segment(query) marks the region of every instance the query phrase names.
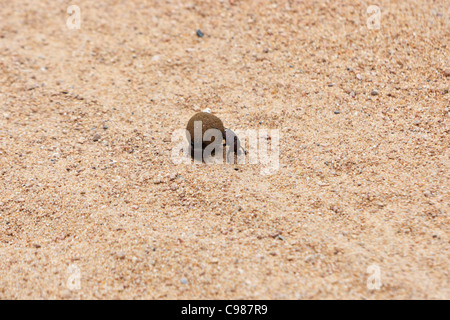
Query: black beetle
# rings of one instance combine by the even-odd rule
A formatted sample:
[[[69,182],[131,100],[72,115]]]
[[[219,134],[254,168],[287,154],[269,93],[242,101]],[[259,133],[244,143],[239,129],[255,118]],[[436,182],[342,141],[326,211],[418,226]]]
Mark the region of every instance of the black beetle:
[[[228,152],[227,153],[227,162],[229,162],[229,154],[231,153],[239,155],[241,154],[241,148],[245,155],[247,155],[247,151],[242,147],[240,140],[236,134],[236,133],[231,130],[232,129],[225,128],[225,142],[224,146],[228,146],[229,148]]]

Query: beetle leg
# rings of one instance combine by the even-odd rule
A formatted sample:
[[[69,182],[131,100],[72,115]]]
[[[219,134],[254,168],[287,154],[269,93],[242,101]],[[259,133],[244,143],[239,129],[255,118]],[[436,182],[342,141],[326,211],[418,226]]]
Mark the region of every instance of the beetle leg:
[[[230,163],[229,156],[231,152],[232,154],[232,151],[234,156],[234,154],[233,150],[230,148],[227,153],[226,156],[227,163]]]

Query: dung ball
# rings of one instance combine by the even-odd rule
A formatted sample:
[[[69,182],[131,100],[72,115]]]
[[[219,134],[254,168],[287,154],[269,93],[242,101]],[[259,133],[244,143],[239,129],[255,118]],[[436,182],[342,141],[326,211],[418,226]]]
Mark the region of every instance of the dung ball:
[[[223,138],[225,133],[225,129],[222,121],[218,117],[206,112],[201,112],[194,115],[189,121],[187,127],[187,135],[188,141],[192,144],[201,144],[203,149],[212,143],[216,143],[214,135],[211,139],[211,141],[205,141],[205,132],[210,129],[214,129],[219,130]],[[199,134],[201,131],[201,135],[195,136],[196,130]],[[218,141],[217,143],[222,143],[222,141]],[[199,129],[201,124],[201,130]]]

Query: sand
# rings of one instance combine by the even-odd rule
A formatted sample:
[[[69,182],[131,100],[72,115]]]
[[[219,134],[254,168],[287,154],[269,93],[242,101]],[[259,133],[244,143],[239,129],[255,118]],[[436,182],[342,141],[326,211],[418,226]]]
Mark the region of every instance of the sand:
[[[1,2],[0,15],[0,299],[450,299],[449,269],[450,153],[449,117],[450,51],[449,4],[445,1],[276,1],[262,0],[72,1],[28,0]],[[174,130],[184,129],[191,116],[208,107],[231,129],[276,129],[281,133],[279,168],[273,175],[261,174],[262,164],[224,165],[174,164],[171,157]],[[81,8],[81,29],[69,30],[66,24],[68,6],[74,4]],[[380,30],[367,27],[367,8],[374,3],[381,9]],[[371,287],[374,271],[379,270],[379,287]]]

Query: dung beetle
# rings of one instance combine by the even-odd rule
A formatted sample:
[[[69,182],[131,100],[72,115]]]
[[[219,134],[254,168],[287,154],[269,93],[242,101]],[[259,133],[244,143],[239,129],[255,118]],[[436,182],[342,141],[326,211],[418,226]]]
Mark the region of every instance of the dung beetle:
[[[225,142],[224,146],[228,146],[230,148],[229,149],[227,153],[227,162],[229,162],[229,154],[231,153],[239,155],[237,156],[241,155],[241,148],[245,155],[247,155],[247,151],[242,147],[240,140],[234,131],[230,130],[232,129],[225,128]]]

